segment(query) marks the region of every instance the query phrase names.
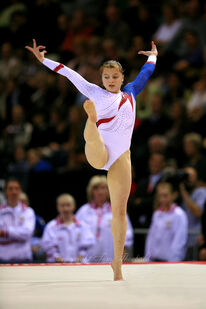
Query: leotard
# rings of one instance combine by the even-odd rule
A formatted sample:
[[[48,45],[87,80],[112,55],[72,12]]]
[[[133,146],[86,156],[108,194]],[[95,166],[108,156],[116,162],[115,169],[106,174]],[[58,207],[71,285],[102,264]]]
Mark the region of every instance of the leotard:
[[[80,92],[94,102],[97,114],[97,124],[98,130],[103,139],[106,148],[108,152],[108,161],[102,169],[108,170],[115,161],[125,152],[130,149],[131,139],[135,121],[136,109],[136,103],[135,98],[141,91],[144,87],[148,79],[154,70],[156,61],[156,56],[150,56],[135,79],[135,80],[128,84],[118,93],[113,93],[87,81],[79,74],[71,69],[59,63],[46,58],[44,59],[43,64],[52,70],[68,78],[76,87]]]

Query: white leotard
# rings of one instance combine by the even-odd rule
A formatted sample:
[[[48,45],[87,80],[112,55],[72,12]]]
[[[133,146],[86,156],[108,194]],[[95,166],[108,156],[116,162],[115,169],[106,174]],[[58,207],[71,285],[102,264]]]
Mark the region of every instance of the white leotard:
[[[98,130],[104,141],[105,146],[108,152],[108,160],[103,169],[108,170],[115,161],[125,152],[130,149],[132,133],[135,121],[136,107],[135,97],[144,87],[149,77],[154,70],[154,65],[156,61],[156,56],[150,56],[147,63],[143,66],[141,71],[134,81],[125,86],[121,92],[117,93],[113,93],[103,89],[100,87],[87,81],[79,74],[71,69],[59,63],[46,58],[44,59],[43,64],[50,68],[52,70],[68,78],[76,87],[84,95],[94,102],[96,109]]]

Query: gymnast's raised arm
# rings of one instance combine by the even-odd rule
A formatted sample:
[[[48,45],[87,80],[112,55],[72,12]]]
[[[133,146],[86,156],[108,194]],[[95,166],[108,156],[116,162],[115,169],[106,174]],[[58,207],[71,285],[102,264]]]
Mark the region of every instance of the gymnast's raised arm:
[[[39,45],[41,46],[37,46],[36,41],[37,40],[33,39],[33,47],[27,46],[25,48],[34,54],[36,58],[46,66],[55,72],[57,72],[62,75],[68,78],[82,94],[92,100],[93,98],[93,94],[96,89],[100,87],[87,81],[79,74],[73,70],[57,62],[51,60],[47,58],[45,58],[45,54],[48,52],[45,50],[45,46]]]
[[[149,57],[147,61],[143,66],[140,72],[135,79],[135,80],[126,85],[123,89],[123,91],[127,92],[130,96],[131,92],[135,98],[142,90],[145,86],[147,82],[147,81],[153,72],[155,68],[156,61],[158,53],[155,43],[152,40],[152,46],[151,51],[139,51],[138,54],[142,54]]]

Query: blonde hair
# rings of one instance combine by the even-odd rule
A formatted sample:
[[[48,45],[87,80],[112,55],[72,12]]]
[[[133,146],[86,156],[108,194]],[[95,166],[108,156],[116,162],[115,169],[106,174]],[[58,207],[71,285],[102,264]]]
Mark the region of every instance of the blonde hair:
[[[66,201],[73,204],[74,205],[76,204],[75,201],[74,197],[72,195],[68,194],[62,194],[58,196],[56,200],[57,205],[61,200],[66,200]]]
[[[113,60],[109,60],[109,61],[104,62],[102,66],[100,68],[100,72],[102,75],[104,68],[115,68],[119,69],[119,70],[124,76],[123,71],[123,69],[121,64],[117,61]]]
[[[97,176],[93,176],[90,180],[87,187],[87,197],[89,202],[91,202],[93,198],[92,190],[96,187],[102,184],[106,186],[108,186],[106,176],[96,175]],[[109,196],[108,199],[109,201]]]
[[[201,135],[196,133],[188,133],[190,134],[186,134],[184,137],[184,142],[188,142],[187,141],[192,143],[199,149],[201,149],[203,142]]]
[[[157,186],[157,191],[159,187],[160,188],[168,188],[172,194],[174,191],[174,189],[171,183],[167,182],[160,182]]]

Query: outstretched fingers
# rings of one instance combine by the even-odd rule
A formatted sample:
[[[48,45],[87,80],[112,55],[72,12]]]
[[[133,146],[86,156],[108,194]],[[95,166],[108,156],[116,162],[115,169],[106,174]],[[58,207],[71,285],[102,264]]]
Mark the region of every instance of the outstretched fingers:
[[[37,45],[36,42],[35,38],[34,40],[33,38],[33,48],[35,49]]]
[[[29,46],[25,46],[25,48],[31,52],[33,52],[33,48]]]

